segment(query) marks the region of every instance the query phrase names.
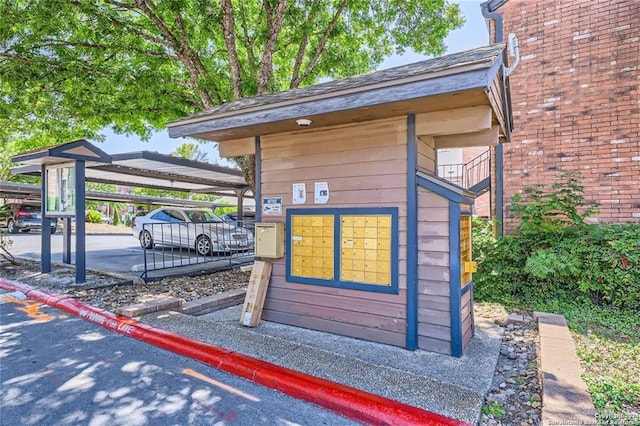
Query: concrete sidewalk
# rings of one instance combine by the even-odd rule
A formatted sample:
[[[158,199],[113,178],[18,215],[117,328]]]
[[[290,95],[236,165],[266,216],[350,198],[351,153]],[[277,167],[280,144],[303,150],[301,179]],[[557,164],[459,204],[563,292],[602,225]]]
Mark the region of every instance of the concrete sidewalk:
[[[419,350],[413,351],[375,343],[263,321],[255,328],[246,328],[239,324],[241,305],[196,317],[169,311],[159,312],[143,316],[141,321],[149,325],[278,365],[421,408],[476,425],[480,417],[484,396],[491,384],[502,339],[501,329],[490,322],[480,319],[476,324],[476,334],[461,359]]]
[[[484,396],[491,385],[502,340],[502,329],[486,319],[477,318],[475,335],[461,359],[419,350],[413,351],[351,338],[263,321],[256,328],[247,328],[239,324],[241,304],[200,316],[192,316],[168,310],[143,315],[139,322],[92,307],[78,300],[20,283],[5,281],[0,277],[0,287],[12,291],[21,291],[29,297],[113,330],[198,360],[231,373],[270,387],[292,390],[310,402],[322,400],[337,412],[373,413],[371,419],[388,419],[391,413],[416,419],[423,425],[425,412],[415,413],[413,407],[475,425],[480,417]],[[392,417],[402,424],[417,424],[398,417]],[[457,424],[446,421],[426,424]]]

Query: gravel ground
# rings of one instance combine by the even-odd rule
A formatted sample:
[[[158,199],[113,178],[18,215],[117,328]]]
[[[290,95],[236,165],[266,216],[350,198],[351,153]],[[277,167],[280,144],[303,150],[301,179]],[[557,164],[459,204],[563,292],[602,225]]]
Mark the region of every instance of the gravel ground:
[[[78,285],[74,284],[75,273],[72,268],[55,265],[51,274],[39,274],[39,262],[19,260],[14,264],[0,258],[0,277],[21,282],[72,296],[92,305],[112,312],[124,306],[150,300],[161,295],[182,298],[187,301],[247,286],[251,273],[238,270],[228,270],[200,276],[169,278],[159,281],[134,284],[126,279],[87,271],[87,284]],[[491,388],[486,396],[480,425],[486,426],[509,425],[540,425],[542,400],[541,383],[538,371],[538,338],[536,324],[528,313],[520,313],[525,321],[514,322],[509,320],[508,315],[500,305],[488,305],[477,303],[475,314],[489,319],[504,328],[504,336]]]

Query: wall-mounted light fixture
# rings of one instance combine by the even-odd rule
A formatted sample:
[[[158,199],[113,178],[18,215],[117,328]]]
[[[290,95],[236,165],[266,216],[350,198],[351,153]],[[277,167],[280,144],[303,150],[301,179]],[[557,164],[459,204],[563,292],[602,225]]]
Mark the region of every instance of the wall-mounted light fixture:
[[[296,122],[300,127],[307,127],[311,125],[312,121],[310,119],[306,119],[302,118],[301,119],[297,119]]]

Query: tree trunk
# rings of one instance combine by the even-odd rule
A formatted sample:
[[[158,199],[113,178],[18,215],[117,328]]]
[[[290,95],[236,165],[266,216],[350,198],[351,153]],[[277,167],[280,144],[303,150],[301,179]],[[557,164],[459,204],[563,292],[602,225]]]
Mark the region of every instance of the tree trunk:
[[[232,159],[236,162],[241,169],[244,175],[247,184],[251,189],[255,196],[256,193],[255,188],[255,168],[256,164],[255,159],[255,155],[247,155],[245,156],[233,157]],[[258,204],[258,200],[256,200],[256,204]]]

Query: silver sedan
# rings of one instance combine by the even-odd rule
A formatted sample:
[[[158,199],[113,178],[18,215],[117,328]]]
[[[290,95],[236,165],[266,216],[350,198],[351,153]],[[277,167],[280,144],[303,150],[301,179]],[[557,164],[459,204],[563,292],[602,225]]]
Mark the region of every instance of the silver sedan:
[[[193,208],[159,208],[143,216],[135,217],[132,224],[132,233],[139,241],[141,246],[146,249],[150,249],[157,245],[180,247],[194,249],[198,255],[206,256],[215,252],[220,253],[251,250],[254,244],[254,236],[250,230],[228,224],[208,210]]]

